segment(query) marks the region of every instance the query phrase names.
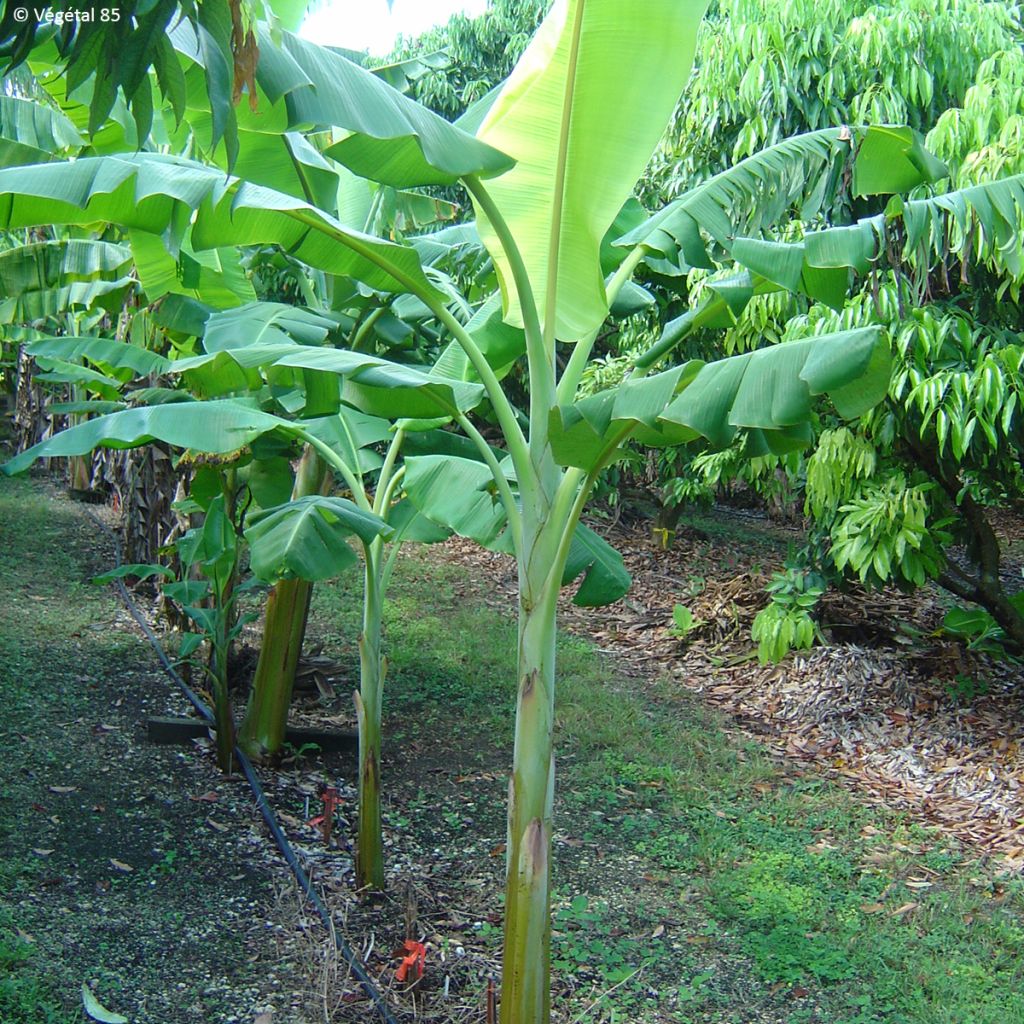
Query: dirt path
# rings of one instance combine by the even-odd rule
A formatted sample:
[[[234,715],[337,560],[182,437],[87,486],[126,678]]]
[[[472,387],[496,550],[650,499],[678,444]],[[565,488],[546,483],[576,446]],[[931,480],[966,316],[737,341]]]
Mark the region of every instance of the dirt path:
[[[104,1005],[138,1024],[247,1024],[272,1008],[274,1024],[306,1019],[295,1010],[305,978],[293,968],[299,952],[278,962],[282,929],[276,891],[291,892],[284,870],[270,858],[245,783],[222,781],[208,756],[194,749],[156,747],[145,742],[142,725],[147,714],[185,711],[113,595],[87,581],[112,563],[107,544],[82,509],[36,482],[0,480],[0,748],[4,750],[0,812],[0,946],[18,969],[0,975],[0,1019],[9,1024],[81,1020],[81,983],[88,983]],[[284,919],[294,921],[294,912],[283,904]]]

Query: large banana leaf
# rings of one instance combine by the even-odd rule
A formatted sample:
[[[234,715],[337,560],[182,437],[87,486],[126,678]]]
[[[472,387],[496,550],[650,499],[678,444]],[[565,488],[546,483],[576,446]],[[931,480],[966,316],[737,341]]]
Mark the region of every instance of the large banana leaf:
[[[852,170],[855,194],[895,194],[939,179],[948,172],[924,147],[919,134],[906,127],[874,126],[865,128],[830,128],[793,136],[747,158],[693,188],[621,236],[615,244],[628,247],[642,244],[661,258],[675,263],[683,271],[696,267],[712,268],[715,264],[708,251],[705,234],[730,253],[733,236],[770,229],[796,205],[803,220],[813,219],[842,187],[842,170],[853,151]]]
[[[469,411],[484,398],[484,389],[480,384],[430,377],[411,367],[393,363],[360,353],[326,348],[298,347],[294,351],[276,360],[274,365],[332,372],[346,378],[343,394],[347,402],[369,415],[390,418],[428,418]]]
[[[659,416],[659,422],[685,427],[708,439],[714,447],[727,447],[740,428],[763,430],[770,447],[776,441],[780,449],[803,446],[803,433],[796,429],[809,422],[814,396],[828,395],[840,416],[853,419],[873,407],[887,393],[891,362],[889,345],[881,329],[871,327],[785,343],[706,364]]]
[[[292,197],[224,175],[223,171],[180,158],[143,153],[125,156],[92,158],[0,170],[0,229],[48,223],[73,224],[110,223],[155,234],[169,231],[181,238],[191,222],[191,242],[196,251],[230,245],[276,243],[307,264],[337,275],[354,277],[379,290],[405,292],[412,285],[437,295],[425,276],[414,250],[346,228],[330,215]]]
[[[252,517],[245,533],[251,552],[251,569],[258,578],[271,582],[291,577],[314,581],[328,579],[338,575],[359,561],[346,540],[353,535],[366,544],[381,536],[388,539],[393,529],[377,516],[363,511],[347,499],[312,495],[259,513]]]
[[[293,426],[287,421],[236,399],[206,402],[181,402],[165,405],[128,409],[93,419],[63,431],[20,453],[0,468],[7,476],[23,472],[39,459],[63,456],[83,455],[99,447],[132,448],[158,440],[175,447],[219,454],[232,452],[275,430],[290,432]]]
[[[759,431],[758,446],[781,451],[805,446],[810,440],[806,430],[815,396],[827,395],[841,416],[852,419],[872,407],[886,395],[891,360],[887,341],[879,328],[866,328],[781,344],[706,364],[694,361],[645,379],[635,380],[551,412],[550,435],[553,453],[558,463],[593,471],[613,455],[616,441],[630,435],[650,445],[674,444],[704,437],[717,447],[727,446],[740,428]]]
[[[499,498],[490,469],[482,462],[449,454],[433,454],[405,458],[404,487],[413,505],[431,520],[492,549],[507,550],[507,538],[503,536],[507,523],[505,510]]]
[[[520,248],[542,317],[554,316],[556,337],[574,341],[596,329],[609,311],[599,257],[601,242],[645,166],[688,78],[706,0],[649,0],[641,4],[619,0],[557,0],[481,124],[477,136],[516,159],[516,167],[487,186]],[[478,226],[498,269],[509,323],[523,325],[507,259],[492,228],[478,208]],[[556,310],[548,310],[547,287],[552,276],[557,283]]]
[[[69,362],[79,359],[85,359],[101,368],[124,369],[142,375],[165,372],[171,365],[170,361],[160,354],[144,349],[140,346],[103,337],[47,336],[43,335],[28,344],[26,351],[32,356],[55,358]]]
[[[34,380],[52,383],[69,383],[79,385],[109,401],[114,401],[120,398],[121,381],[82,365],[69,363],[58,359],[38,357],[37,362],[39,369],[34,375]]]
[[[385,81],[333,51],[284,32],[279,47],[261,35],[261,57],[257,72],[258,83],[274,103],[282,99],[287,106],[289,127],[341,128],[351,133],[327,152],[359,175],[400,188],[429,184],[450,184],[471,173],[487,178],[506,171],[513,163],[507,156],[458,128],[388,85]]]
[[[302,308],[274,302],[254,302],[233,309],[212,314],[206,322],[203,338],[203,346],[207,353],[252,346],[286,344],[295,343],[311,345],[321,345],[338,326],[337,321],[327,316]]]
[[[131,253],[125,246],[88,239],[63,239],[27,244],[0,252],[0,294],[5,300],[5,319],[29,322],[59,315],[73,306],[89,308],[96,304],[107,309],[118,308],[127,290],[135,286],[131,271]]]
[[[920,262],[926,268],[953,251],[977,261],[992,261],[1019,280],[1024,271],[1024,175],[1017,175],[927,198],[912,200],[892,199],[886,212],[845,225],[809,233],[795,244],[737,237],[731,244],[731,256],[750,270],[791,291],[800,291],[840,309],[853,275],[865,275],[882,251],[892,222],[902,220],[906,234],[903,258]]]
[[[483,302],[465,326],[499,380],[506,375],[525,350],[525,336],[523,330],[504,323],[501,317],[501,304],[500,297],[497,293]],[[476,381],[480,378],[461,345],[453,341],[443,351],[431,371],[431,376],[435,376],[464,381]]]
[[[119,283],[130,274],[132,255],[127,247],[112,243],[86,239],[64,239],[27,244],[0,252],[0,293],[5,297],[17,297],[29,292],[53,289],[75,282],[89,282],[99,280]]]
[[[133,230],[130,234],[131,249],[140,283],[151,303],[169,294],[185,295],[215,309],[230,308],[255,299],[255,290],[242,265],[240,252],[232,246],[223,246],[199,252],[194,251],[186,239],[182,241],[176,256],[170,252],[164,239],[155,233]]]
[[[566,586],[582,574],[582,579],[573,599],[573,603],[579,606],[594,607],[610,604],[625,595],[632,581],[619,552],[610,545],[599,535],[581,523],[575,530],[563,573],[562,586]]]
[[[0,98],[0,137],[7,143],[0,151],[0,166],[12,166],[49,161],[68,149],[77,149],[84,141],[70,120],[52,107],[30,100],[2,94]]]
[[[410,502],[430,521],[493,550],[510,552],[505,509],[498,497],[491,472],[485,464],[476,458],[465,458],[446,451],[441,454],[406,456],[404,486]],[[574,603],[589,606],[606,604],[618,599],[627,591],[631,581],[620,556],[604,539],[579,523],[574,535],[562,580],[563,587],[582,575],[583,579],[574,597]]]

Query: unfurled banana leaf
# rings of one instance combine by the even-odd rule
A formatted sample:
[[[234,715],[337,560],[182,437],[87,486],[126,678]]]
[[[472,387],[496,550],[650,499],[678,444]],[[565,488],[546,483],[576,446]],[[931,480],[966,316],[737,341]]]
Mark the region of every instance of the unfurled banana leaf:
[[[1019,175],[923,199],[910,200],[892,199],[885,213],[862,219],[853,224],[808,233],[800,242],[787,243],[737,237],[729,247],[734,260],[782,287],[841,308],[854,275],[865,275],[881,254],[892,223],[902,220],[906,237],[903,258],[929,266],[950,253],[967,254],[972,260],[996,262],[1017,280],[1024,274],[1024,175]]]
[[[553,452],[558,463],[593,471],[613,456],[617,440],[630,436],[652,445],[674,444],[705,437],[714,447],[726,447],[741,428],[761,431],[757,442],[771,449],[788,450],[806,445],[810,439],[803,427],[809,420],[814,396],[828,395],[841,416],[853,419],[877,403],[887,393],[890,359],[887,341],[879,328],[864,328],[797,342],[788,342],[707,364],[695,361],[647,378],[628,380],[614,390],[602,392],[553,411],[549,428]]]
[[[496,294],[484,301],[465,325],[467,331],[472,337],[499,380],[503,378],[525,351],[525,337],[522,329],[508,325],[502,321],[500,295]],[[431,370],[431,376],[464,381],[478,381],[479,377],[462,347],[456,342],[450,342]]]
[[[282,303],[261,301],[251,303],[229,310],[212,314],[206,322],[203,334],[203,348],[208,352],[239,349],[250,346],[288,344],[321,345],[338,327],[338,319],[306,309]]]
[[[352,351],[297,346],[295,351],[275,361],[276,366],[328,371],[346,377],[343,392],[346,401],[370,415],[388,418],[427,418],[467,411],[477,406],[484,396],[484,390],[479,384],[430,377],[413,368]]]
[[[120,395],[122,382],[85,366],[66,362],[58,359],[38,357],[37,362],[40,371],[34,374],[35,380],[53,383],[67,383],[85,386],[88,391],[93,392],[106,400],[117,400]]]
[[[362,510],[346,499],[311,495],[259,513],[252,517],[245,534],[251,550],[251,567],[255,575],[268,582],[293,577],[313,581],[328,579],[338,575],[359,561],[346,539],[354,536],[364,543],[369,543],[378,537],[389,538],[395,531],[379,517]]]
[[[20,453],[0,468],[7,476],[22,472],[39,459],[63,456],[83,455],[98,447],[129,448],[159,440],[175,447],[220,454],[234,451],[275,430],[290,433],[293,426],[286,420],[264,412],[238,399],[206,402],[179,402],[159,406],[127,409],[74,426]]]
[[[404,484],[409,501],[430,521],[493,550],[510,551],[505,510],[497,496],[492,476],[486,465],[473,459],[445,454],[407,457],[405,463],[407,470]],[[621,597],[629,587],[630,579],[619,554],[601,537],[580,524],[573,535],[570,552],[561,582],[564,587],[582,575],[583,579],[573,602],[582,605],[607,604]]]
[[[598,328],[609,310],[599,258],[601,242],[633,188],[661,134],[688,77],[705,0],[653,0],[633,6],[627,18],[616,0],[558,0],[488,111],[477,136],[517,160],[515,168],[487,185],[521,250],[542,320],[554,315],[556,337],[573,342]],[[479,228],[500,276],[508,322],[523,324],[508,260],[492,227],[477,208]]]
[[[629,247],[642,244],[657,256],[684,271],[694,267],[711,268],[715,266],[706,240],[709,236],[722,250],[733,255],[733,236],[755,233],[775,226],[790,209],[797,207],[803,220],[813,219],[842,184],[840,172],[853,151],[854,193],[859,195],[892,194],[938,180],[947,173],[943,164],[925,150],[919,134],[908,128],[895,126],[875,126],[864,128],[830,128],[794,136],[751,156],[692,189],[620,237],[615,245]]]
[[[450,529],[461,536],[468,537],[487,547],[499,550],[507,550],[507,538],[502,537],[508,522],[505,510],[498,496],[490,469],[483,462],[445,454],[407,457],[405,461],[406,473],[403,484],[410,501],[429,519]]]
[[[151,304],[171,293],[187,296],[214,309],[231,308],[256,299],[254,288],[243,267],[239,250],[230,246],[222,246],[203,251],[194,251],[187,237],[183,239],[176,254],[170,253],[165,239],[157,234],[145,231],[131,231],[129,235],[132,253],[141,286]]]
[[[26,292],[57,288],[75,282],[90,282],[98,280],[120,282],[129,275],[133,255],[126,246],[89,239],[63,239],[26,244],[0,252],[0,291],[5,297],[20,296]]]
[[[887,339],[879,328],[863,328],[800,341],[787,342],[704,365],[675,400],[660,414],[659,421],[692,429],[718,447],[727,447],[740,428],[756,428],[769,433],[781,430],[780,444],[787,448],[789,439],[800,440],[789,431],[809,422],[814,395],[828,395],[840,416],[854,418],[871,408],[886,395],[890,373],[890,352]]]
[[[486,178],[507,171],[513,164],[507,156],[406,97],[378,77],[332,51],[285,32],[280,46],[274,46],[269,38],[261,37],[261,57],[256,80],[273,102],[283,101],[287,109],[289,127],[341,128],[351,134],[328,150],[328,154],[361,176],[400,188],[431,184],[453,184],[458,178],[472,173]]]
[[[124,156],[92,158],[0,170],[0,228],[24,227],[43,223],[86,224],[105,222],[158,235],[167,232],[182,239],[191,223],[191,244],[197,251],[227,245],[275,243],[313,267],[343,276],[352,276],[379,290],[403,292],[413,286],[429,294],[438,294],[425,277],[414,250],[348,229],[326,213],[292,197],[224,175],[222,171],[189,160],[147,153]]]
[[[573,603],[579,606],[593,607],[607,605],[624,596],[630,587],[632,579],[619,552],[599,535],[582,524],[578,524],[573,535],[562,579],[562,585],[566,586],[581,575],[582,579],[573,599]]]
[[[80,148],[84,141],[71,121],[59,111],[49,106],[25,98],[3,95],[0,99],[0,138],[6,143],[0,150],[0,165],[4,167],[50,161],[67,150]]]
[[[139,376],[165,372],[172,363],[163,356],[135,345],[103,337],[41,336],[26,345],[28,355],[58,359],[68,362],[83,358],[98,367],[130,370]]]

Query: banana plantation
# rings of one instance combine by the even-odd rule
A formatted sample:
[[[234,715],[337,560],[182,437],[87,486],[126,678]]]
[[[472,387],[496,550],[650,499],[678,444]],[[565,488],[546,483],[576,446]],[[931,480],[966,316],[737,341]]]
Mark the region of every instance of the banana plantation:
[[[1024,8],[1015,0],[492,0],[464,14],[438,2],[434,27],[419,35],[402,0],[378,5],[400,31],[389,55],[360,48],[360,6],[339,0],[57,0],[48,7],[0,3],[0,737],[0,1024],[336,1024],[351,1021],[499,1024],[1024,1024]]]

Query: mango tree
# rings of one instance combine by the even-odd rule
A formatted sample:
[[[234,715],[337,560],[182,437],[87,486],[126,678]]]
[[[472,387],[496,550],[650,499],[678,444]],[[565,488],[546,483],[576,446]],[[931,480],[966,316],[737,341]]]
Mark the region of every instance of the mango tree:
[[[621,596],[630,582],[618,555],[578,523],[595,478],[631,435],[651,443],[677,443],[703,436],[720,445],[745,428],[767,449],[803,445],[814,395],[829,394],[841,415],[858,415],[881,397],[888,379],[888,354],[880,332],[870,328],[793,343],[706,365],[694,362],[647,376],[698,320],[715,321],[762,282],[750,278],[719,289],[701,310],[669,328],[618,388],[577,401],[577,386],[611,299],[624,289],[635,268],[669,236],[652,229],[626,247],[608,281],[602,272],[601,245],[655,145],[686,80],[704,3],[657,0],[639,9],[620,0],[564,0],[556,4],[473,138],[394,93],[336,55],[285,36],[282,50],[264,49],[279,91],[308,124],[332,124],[349,132],[329,152],[358,173],[396,186],[465,184],[477,207],[480,230],[498,270],[505,321],[518,331],[529,374],[529,409],[516,410],[498,374],[518,354],[448,308],[452,298],[423,267],[414,249],[356,231],[308,203],[178,159],[147,154],[83,159],[69,165],[0,171],[0,224],[109,221],[175,237],[188,226],[192,245],[277,243],[314,268],[354,278],[379,291],[412,294],[462,353],[445,364],[453,376],[426,376],[358,353],[300,348],[273,357],[272,364],[341,374],[346,400],[366,412],[415,421],[442,415],[456,422],[473,446],[473,458],[448,452],[409,457],[402,486],[428,517],[513,552],[519,567],[519,685],[510,799],[502,1021],[523,1024],[549,1018],[549,927],[556,615],[560,586],[582,575],[577,603],[597,604]],[[230,449],[268,432],[283,430],[311,444],[358,495],[359,485],[337,445],[312,431],[236,400],[183,404],[173,417],[158,409],[130,410],[85,425],[94,432],[54,441],[48,455],[95,443],[131,444],[157,435],[172,443]],[[496,453],[467,415],[485,396],[505,450]],[[294,71],[322,76],[313,95]],[[9,467],[22,469],[35,455],[30,451]],[[685,213],[699,233],[699,208]],[[575,346],[563,364],[559,342]]]

